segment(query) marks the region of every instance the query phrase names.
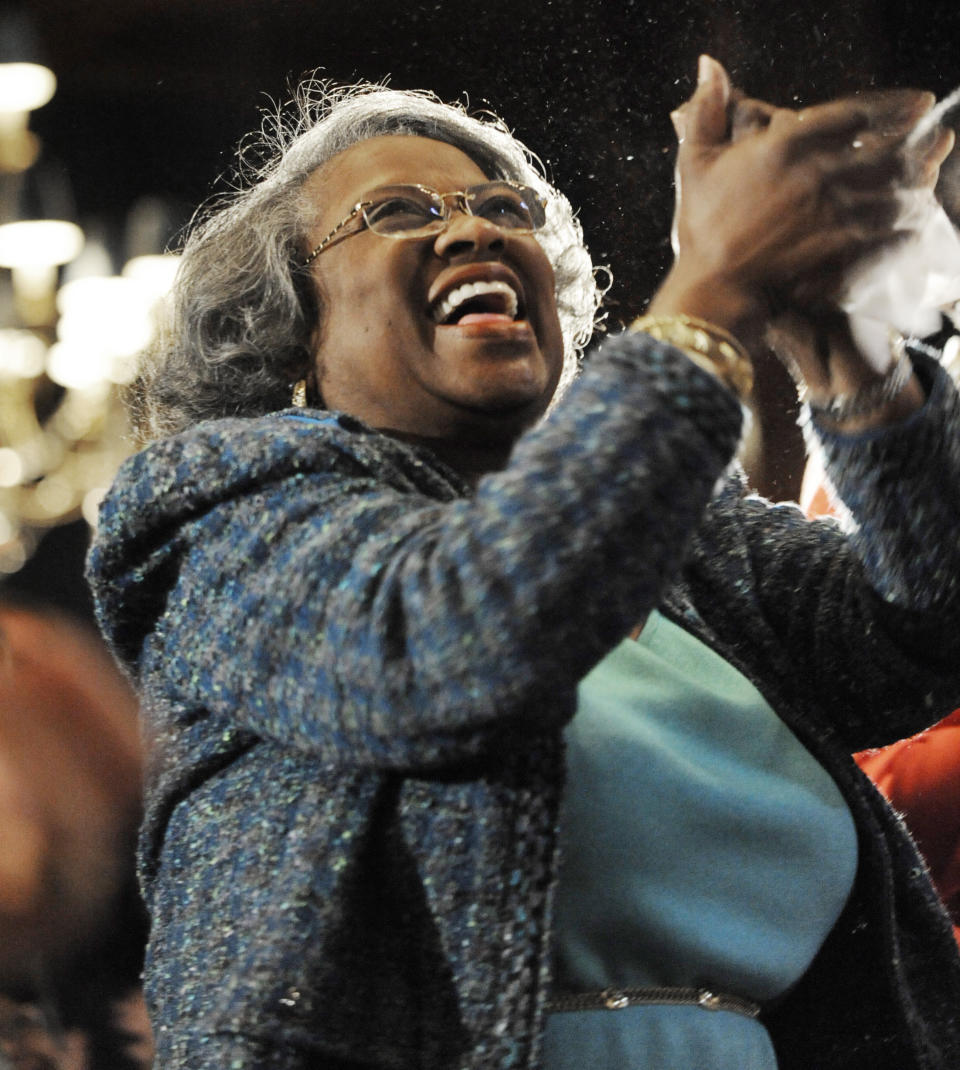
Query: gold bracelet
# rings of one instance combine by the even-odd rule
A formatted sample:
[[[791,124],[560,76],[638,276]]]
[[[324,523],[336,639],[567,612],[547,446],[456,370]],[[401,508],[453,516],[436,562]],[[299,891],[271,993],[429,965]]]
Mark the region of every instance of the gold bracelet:
[[[753,365],[749,354],[743,345],[731,334],[722,328],[702,320],[681,314],[669,316],[641,316],[630,325],[630,332],[643,332],[656,340],[666,342],[682,350],[694,363],[717,376],[744,401],[749,397],[753,384]]]

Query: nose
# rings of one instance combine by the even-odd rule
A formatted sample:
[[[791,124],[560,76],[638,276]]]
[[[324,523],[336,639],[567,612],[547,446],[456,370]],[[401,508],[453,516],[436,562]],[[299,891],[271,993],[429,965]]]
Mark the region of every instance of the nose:
[[[505,244],[504,233],[496,224],[482,217],[469,214],[462,210],[455,210],[451,215],[444,230],[437,235],[434,245],[435,252],[438,256],[448,258],[478,252],[501,251]]]

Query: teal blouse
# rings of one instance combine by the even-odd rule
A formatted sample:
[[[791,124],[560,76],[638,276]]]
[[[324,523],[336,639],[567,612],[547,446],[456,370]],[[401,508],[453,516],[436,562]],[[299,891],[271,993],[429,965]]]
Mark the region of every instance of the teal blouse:
[[[763,1002],[780,995],[803,974],[840,914],[852,886],[857,864],[856,834],[851,814],[832,779],[739,671],[687,632],[655,611],[637,640],[624,640],[580,683],[578,711],[567,731],[569,781],[561,821],[562,861],[557,904],[557,988],[561,991],[594,991],[610,986],[701,986]],[[561,1012],[549,1016],[545,1061],[549,1070],[626,1070],[774,1070],[777,1061],[763,1024],[735,1013],[684,1006],[636,1006],[614,1011]]]

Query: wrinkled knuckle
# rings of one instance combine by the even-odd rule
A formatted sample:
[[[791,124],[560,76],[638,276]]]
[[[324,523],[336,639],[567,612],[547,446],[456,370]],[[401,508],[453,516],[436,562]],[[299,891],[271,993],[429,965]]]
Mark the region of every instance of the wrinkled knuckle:
[[[854,130],[866,130],[875,125],[875,120],[873,108],[862,100],[846,98],[825,106],[825,116],[832,126]]]
[[[797,136],[804,133],[807,127],[808,117],[803,109],[797,111],[781,108],[774,108],[769,117],[768,128],[771,134],[781,137]]]

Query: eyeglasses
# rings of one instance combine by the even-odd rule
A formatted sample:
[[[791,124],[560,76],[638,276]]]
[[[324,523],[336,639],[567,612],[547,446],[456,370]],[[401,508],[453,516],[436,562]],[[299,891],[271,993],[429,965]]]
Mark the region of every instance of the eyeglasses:
[[[411,239],[439,233],[446,227],[455,209],[486,220],[511,233],[531,233],[543,227],[546,220],[546,200],[531,187],[506,181],[494,181],[471,186],[466,189],[442,194],[421,185],[395,185],[378,190],[370,199],[358,202],[349,214],[320,242],[301,263],[306,267],[322,252],[333,244],[367,228],[380,236],[397,239]],[[357,217],[362,217],[362,225],[353,230],[345,230]]]

